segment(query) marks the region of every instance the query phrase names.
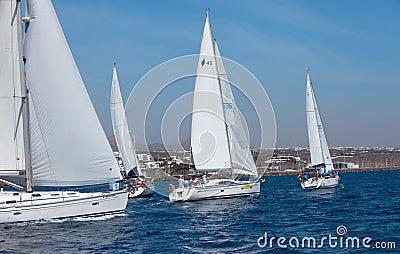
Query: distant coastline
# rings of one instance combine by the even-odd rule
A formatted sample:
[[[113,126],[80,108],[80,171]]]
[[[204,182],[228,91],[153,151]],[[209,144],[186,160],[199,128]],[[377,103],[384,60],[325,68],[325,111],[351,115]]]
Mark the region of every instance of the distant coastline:
[[[400,167],[389,167],[387,168],[361,168],[343,169],[339,169],[335,170],[340,173],[338,174],[345,173],[350,173],[367,172],[386,171],[400,170]],[[263,176],[287,176],[296,175],[301,172],[300,170],[297,170],[293,171],[265,171],[263,174]]]

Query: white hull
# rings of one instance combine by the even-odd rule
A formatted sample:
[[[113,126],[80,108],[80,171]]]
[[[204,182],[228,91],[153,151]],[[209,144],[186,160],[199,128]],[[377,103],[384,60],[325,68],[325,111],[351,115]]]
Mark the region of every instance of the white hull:
[[[134,188],[131,190],[130,190],[128,198],[139,198],[146,197],[150,196],[154,194],[154,186],[152,187],[148,187],[144,188],[140,187],[136,189]]]
[[[303,181],[302,183],[301,181],[301,187],[304,189],[315,189],[332,188],[337,187],[340,179],[337,175],[336,177],[330,178],[321,178],[315,179],[314,177]]]
[[[109,214],[114,214],[123,213],[126,207],[128,197],[128,193],[125,189],[120,191],[104,192],[82,193],[71,191],[62,191],[40,192],[27,193],[23,192],[0,192],[0,223],[21,222],[30,221],[45,220],[60,219],[78,217],[94,217]]]
[[[260,193],[260,181],[255,182],[243,181],[237,181],[222,179],[217,180],[212,180],[211,182],[201,186],[177,188],[170,192],[169,197],[170,201],[191,201],[207,199],[211,199],[228,198],[245,196],[256,195]],[[218,184],[223,183],[225,184]]]

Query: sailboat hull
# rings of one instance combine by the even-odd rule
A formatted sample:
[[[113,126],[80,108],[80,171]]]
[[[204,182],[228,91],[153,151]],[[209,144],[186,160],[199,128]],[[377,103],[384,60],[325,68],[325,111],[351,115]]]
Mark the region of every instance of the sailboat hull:
[[[140,198],[152,196],[154,193],[154,186],[150,187],[146,187],[144,188],[140,187],[136,189],[131,190],[128,197],[131,198]]]
[[[339,182],[339,177],[336,177],[332,178],[317,178],[319,179],[312,178],[301,182],[301,187],[304,189],[317,189],[334,188],[338,186]]]
[[[215,199],[228,198],[248,196],[257,195],[260,193],[260,181],[255,182],[241,181],[236,181],[228,180],[222,179],[224,180],[217,180],[220,182],[224,182],[229,181],[229,184],[218,184],[190,187],[177,188],[170,192],[169,197],[170,201],[191,201],[211,199]]]
[[[24,222],[28,221],[47,220],[53,220],[78,217],[96,217],[111,214],[119,214],[124,212],[128,198],[128,193],[125,189],[120,191],[104,192],[82,193],[71,191],[37,192],[30,193],[8,192],[0,192],[0,223]]]

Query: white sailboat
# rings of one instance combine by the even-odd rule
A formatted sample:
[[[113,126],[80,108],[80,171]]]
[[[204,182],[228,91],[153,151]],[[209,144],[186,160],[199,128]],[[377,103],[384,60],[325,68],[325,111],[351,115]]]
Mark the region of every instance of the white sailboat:
[[[207,199],[227,198],[260,194],[260,181],[249,147],[249,141],[245,133],[239,109],[237,108],[217,45],[214,41],[208,14],[206,9],[206,20],[202,40],[198,65],[193,103],[191,145],[193,164],[197,172],[203,173],[203,181],[195,179],[187,187],[181,179],[177,188],[171,185],[169,197],[170,201],[187,201]],[[207,173],[213,176],[208,179],[206,178]],[[245,177],[249,180],[238,180],[244,178]]]
[[[144,176],[137,158],[134,144],[132,141],[131,134],[128,125],[124,107],[117,73],[116,64],[114,64],[112,81],[111,100],[110,104],[113,127],[114,134],[124,169],[126,182],[130,187],[129,198],[139,197],[143,197],[152,195],[154,191],[154,186],[148,180],[146,184],[145,176]]]
[[[75,217],[88,217],[109,214],[123,213],[127,203],[128,191],[117,189],[121,176],[117,162],[113,154],[89,97],[50,0],[27,0],[28,17],[21,19],[21,3],[17,0],[0,1],[0,130],[1,139],[0,146],[0,183],[2,187],[14,187],[20,191],[0,190],[0,223],[57,219]],[[66,190],[110,183],[116,190],[103,192],[82,192]],[[22,19],[26,24],[24,46],[22,46]],[[48,189],[53,188],[57,191],[36,191],[44,186]]]
[[[307,124],[309,144],[310,149],[311,165],[305,169],[303,173],[299,175],[301,182],[302,189],[308,189],[329,188],[336,187],[338,184],[340,179],[337,173],[334,169],[326,138],[323,127],[314,92],[309,71],[307,73],[306,102],[306,108]]]

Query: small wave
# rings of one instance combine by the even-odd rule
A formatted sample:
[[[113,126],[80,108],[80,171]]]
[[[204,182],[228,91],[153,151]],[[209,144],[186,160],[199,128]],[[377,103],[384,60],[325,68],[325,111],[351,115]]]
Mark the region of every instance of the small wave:
[[[55,219],[40,219],[35,221],[21,222],[20,222],[13,224],[19,227],[25,227],[29,225],[37,225],[53,223],[63,223],[71,221],[80,221],[84,222],[91,221],[102,221],[110,219],[117,217],[123,217],[128,216],[124,213],[120,214],[107,214],[94,217],[75,217],[71,218]]]
[[[30,225],[37,225],[53,223],[65,223],[63,222],[68,221],[68,219],[38,219],[40,220],[24,222],[19,222],[15,224],[15,225],[23,227]]]
[[[80,217],[72,218],[73,221],[85,222],[90,221],[103,221],[111,219],[117,217],[124,217],[127,215],[124,213],[122,214],[109,214],[93,217]]]

